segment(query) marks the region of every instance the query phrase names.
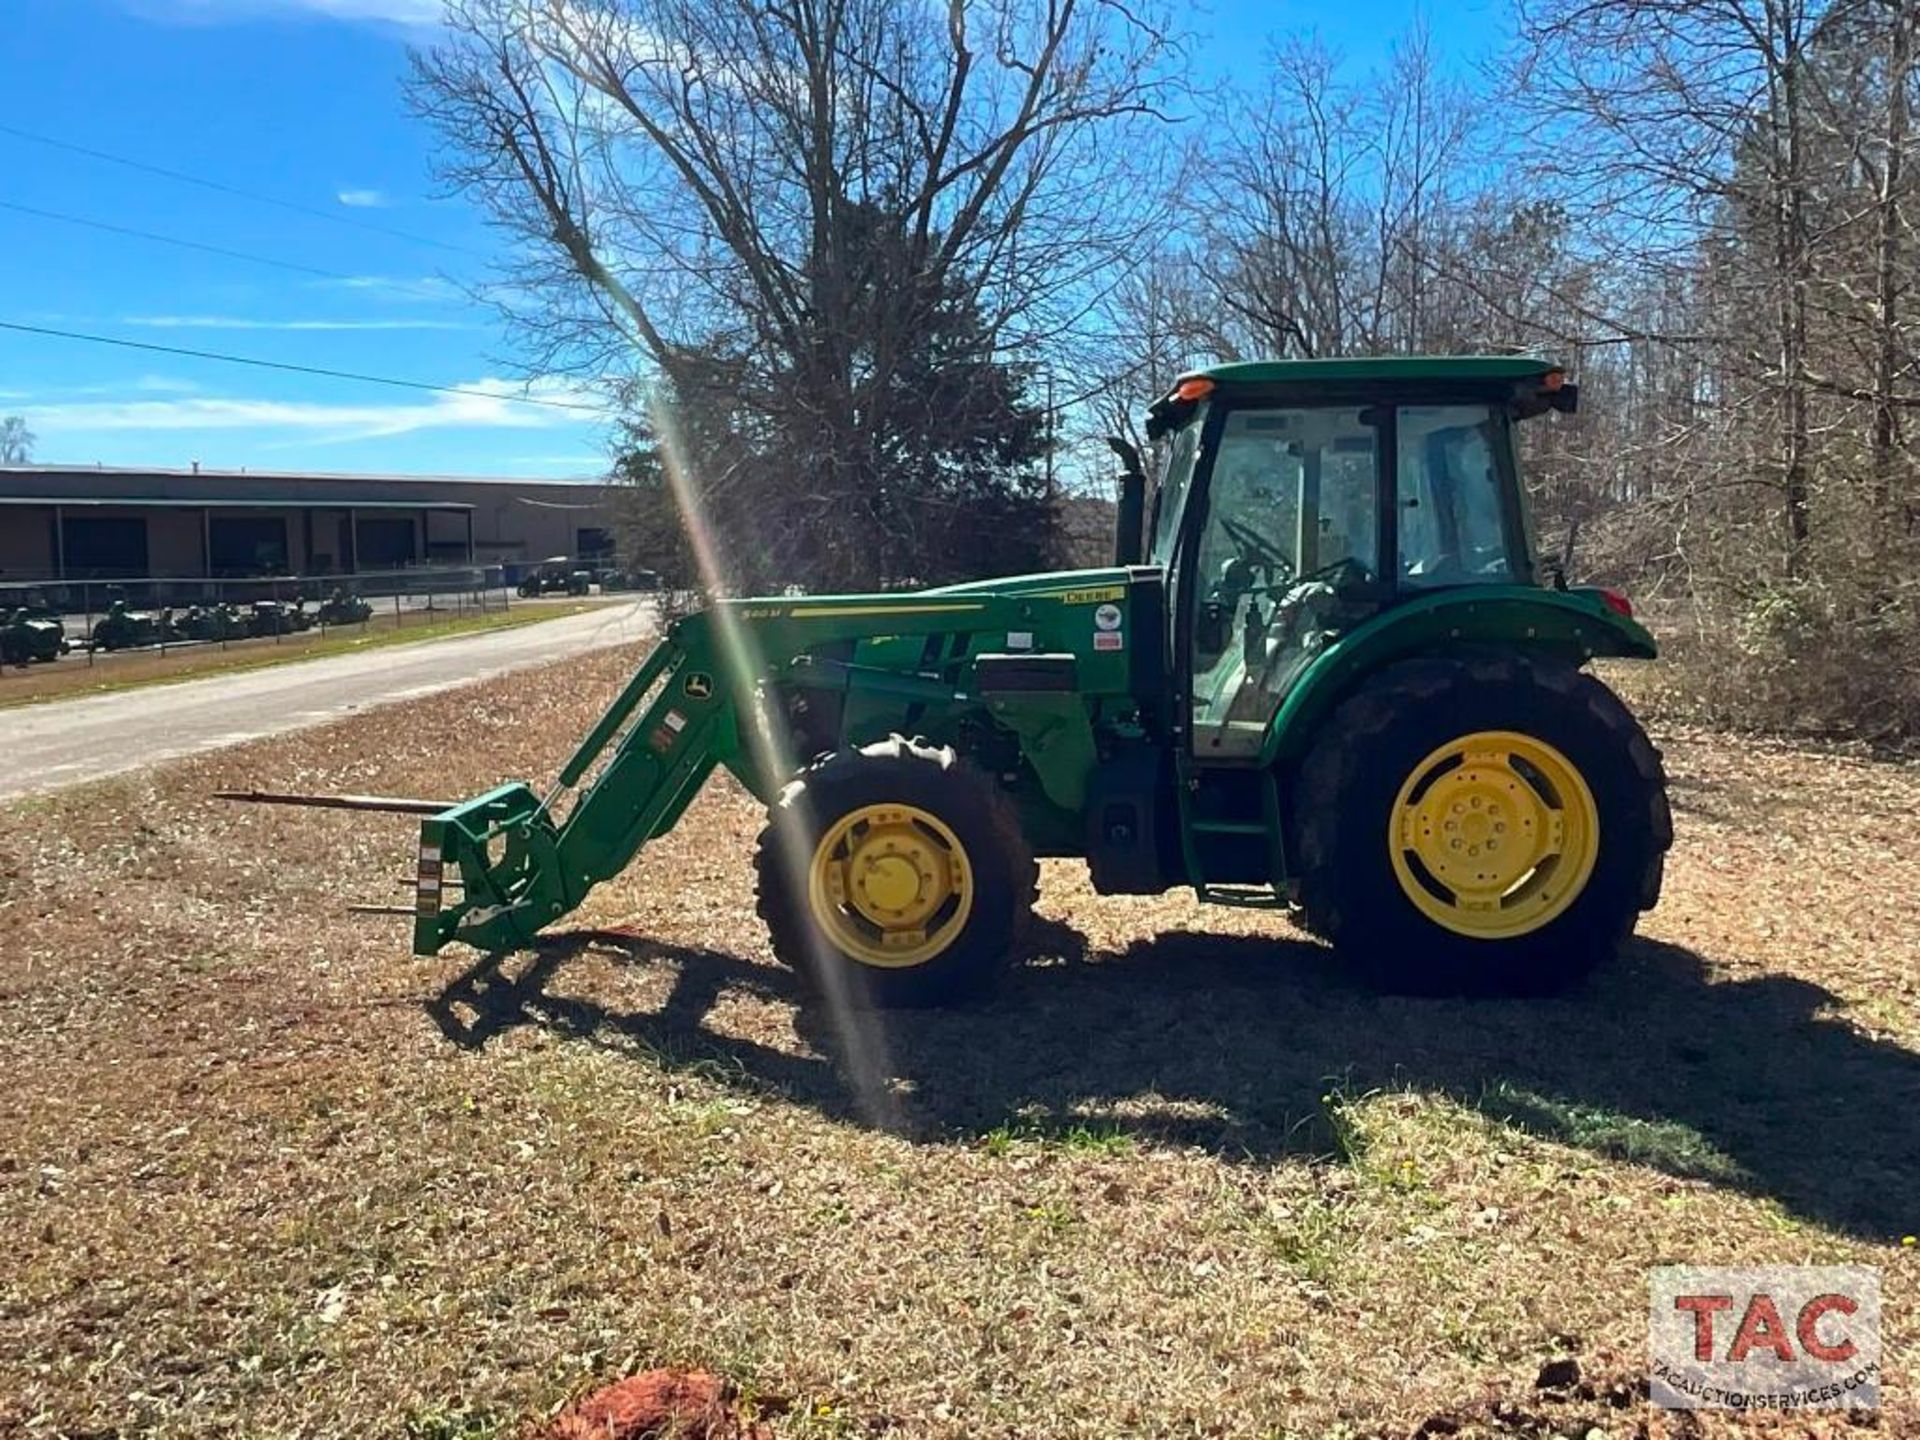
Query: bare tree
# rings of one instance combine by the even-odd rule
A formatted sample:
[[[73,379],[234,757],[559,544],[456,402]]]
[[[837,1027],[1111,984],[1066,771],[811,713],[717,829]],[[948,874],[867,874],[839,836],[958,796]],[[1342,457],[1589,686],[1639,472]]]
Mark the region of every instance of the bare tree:
[[[1832,338],[1848,337],[1855,345],[1825,348],[1810,379],[1819,395],[1868,403],[1872,411],[1875,489],[1885,480],[1899,445],[1900,413],[1919,404],[1909,323],[1903,319],[1919,232],[1913,211],[1920,198],[1920,178],[1914,173],[1913,107],[1920,102],[1920,76],[1915,33],[1920,17],[1898,0],[1852,0],[1833,6],[1815,36],[1813,157],[1809,187],[1817,261],[1811,301],[1813,318]]]
[[[7,416],[0,419],[0,464],[30,464],[37,437],[27,428],[25,420],[19,416]]]
[[[657,374],[679,402],[724,404],[742,441],[730,467],[702,474],[702,485],[777,490],[779,521],[760,541],[799,547],[820,579],[875,580],[869,541],[914,523],[913,495],[893,494],[888,448],[934,400],[899,383],[940,309],[965,314],[991,356],[1036,359],[1070,330],[1135,258],[1155,193],[1148,135],[1169,92],[1164,30],[1117,0],[951,0],[945,6],[850,0],[453,0],[448,41],[416,59],[414,100],[450,142],[445,176],[481,199],[516,246],[513,314],[538,363],[606,374]]]
[[[1896,516],[1893,507],[1893,481],[1899,438],[1897,399],[1903,357],[1901,305],[1910,282],[1903,263],[1912,252],[1907,204],[1907,147],[1910,140],[1910,91],[1914,82],[1914,31],[1920,24],[1909,5],[1887,3],[1887,78],[1885,82],[1885,121],[1876,180],[1878,221],[1874,258],[1874,509],[1887,525],[1899,520],[1903,529],[1912,527],[1912,510]]]
[[[1213,281],[1193,319],[1198,337],[1220,356],[1380,353],[1421,349],[1441,341],[1446,298],[1435,293],[1435,258],[1467,202],[1475,111],[1461,84],[1438,67],[1426,30],[1418,26],[1395,46],[1384,72],[1349,77],[1337,56],[1313,39],[1283,38],[1274,48],[1263,84],[1252,92],[1222,95],[1208,129],[1218,137],[1190,188],[1187,218],[1211,262],[1204,271]]]
[[[1776,433],[1764,463],[1780,501],[1784,565],[1797,569],[1810,533],[1808,310],[1814,251],[1808,215],[1810,45],[1819,15],[1818,0],[1526,0],[1522,7],[1523,41],[1516,65],[1518,92],[1534,123],[1535,171],[1579,218],[1584,241],[1641,282],[1698,275],[1703,246],[1718,247],[1716,280],[1740,322],[1727,368],[1763,397]]]
[[[1609,455],[1632,464],[1626,489],[1600,490],[1660,522],[1639,534],[1641,563],[1683,579],[1730,713],[1798,724],[1817,716],[1877,733],[1920,727],[1920,691],[1907,679],[1920,661],[1920,594],[1910,582],[1915,459],[1902,422],[1920,403],[1920,374],[1908,312],[1916,249],[1914,9],[1898,0],[1522,0],[1522,40],[1513,74],[1535,146],[1533,178],[1571,217],[1571,247],[1601,278],[1574,313],[1580,340],[1606,351],[1588,370],[1618,385]]]

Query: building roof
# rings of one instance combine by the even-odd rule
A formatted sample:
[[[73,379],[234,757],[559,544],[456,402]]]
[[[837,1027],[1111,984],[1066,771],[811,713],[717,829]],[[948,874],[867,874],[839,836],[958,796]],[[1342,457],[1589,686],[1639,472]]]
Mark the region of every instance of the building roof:
[[[520,507],[600,510],[606,503],[606,481],[573,482],[507,478],[409,475],[51,465],[0,466],[0,505],[161,506],[345,509],[402,508],[434,509]]]
[[[356,473],[270,470],[266,469],[220,469],[196,467],[125,466],[32,463],[0,466],[0,489],[13,476],[87,476],[141,479],[215,479],[252,482],[399,483],[504,485],[521,487],[599,485],[605,483],[604,477],[580,477],[565,479],[494,476],[360,472]]]
[[[294,499],[239,496],[212,498],[178,498],[135,496],[112,496],[16,495],[0,494],[0,506],[58,507],[62,509],[105,508],[266,509],[348,509],[357,510],[396,509],[408,511],[473,511],[476,507],[470,503],[434,499],[413,501],[343,498],[336,504],[330,505],[308,498]]]

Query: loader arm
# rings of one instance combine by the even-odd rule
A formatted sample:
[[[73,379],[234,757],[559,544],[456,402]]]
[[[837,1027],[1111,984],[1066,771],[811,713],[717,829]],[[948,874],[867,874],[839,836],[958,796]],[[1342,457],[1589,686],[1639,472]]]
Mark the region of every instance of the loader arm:
[[[413,950],[425,956],[456,940],[487,951],[505,951],[527,944],[539,930],[578,906],[593,886],[623,869],[648,839],[671,828],[716,765],[734,759],[739,748],[740,686],[750,691],[753,677],[735,670],[729,683],[717,663],[709,615],[699,614],[674,624],[561,769],[555,785],[543,798],[523,782],[508,783],[422,821],[418,859]]]
[[[850,642],[872,641],[878,627],[891,639],[1026,628],[1045,640],[1071,627],[1093,633],[1092,611],[1125,595],[1121,584],[1088,585],[1086,575],[1066,575],[1044,587],[1000,595],[959,591],[724,602],[676,622],[586,736],[544,797],[522,782],[509,783],[422,820],[415,883],[413,952],[429,956],[455,940],[488,951],[511,951],[581,904],[594,885],[623,871],[647,842],[673,828],[716,766],[726,765],[760,800],[771,800],[805,758],[782,754],[779,728],[762,725],[757,711],[763,683],[778,677],[912,702],[958,705],[991,703],[941,678],[877,667],[813,662],[810,654]],[[1057,802],[1076,803],[1094,748],[1079,695],[1057,716],[1034,702],[1002,718],[1020,739]],[[1128,672],[1125,654],[1086,656],[1082,678],[1092,691],[1125,692]]]

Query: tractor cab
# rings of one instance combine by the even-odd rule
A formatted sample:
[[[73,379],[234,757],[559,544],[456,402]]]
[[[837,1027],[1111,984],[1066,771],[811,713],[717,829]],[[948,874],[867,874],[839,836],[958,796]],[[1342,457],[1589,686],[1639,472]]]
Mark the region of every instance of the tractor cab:
[[[1515,453],[1514,425],[1550,409],[1572,411],[1576,392],[1557,367],[1510,356],[1279,362],[1225,365],[1184,378],[1151,412],[1149,435],[1165,442],[1165,462],[1150,513],[1150,559],[1169,576],[1173,601],[1172,669],[1191,680],[1187,700],[1192,755],[1203,761],[1250,762],[1268,758],[1275,717],[1294,685],[1333,642],[1400,603],[1455,586],[1533,586],[1535,571]]]

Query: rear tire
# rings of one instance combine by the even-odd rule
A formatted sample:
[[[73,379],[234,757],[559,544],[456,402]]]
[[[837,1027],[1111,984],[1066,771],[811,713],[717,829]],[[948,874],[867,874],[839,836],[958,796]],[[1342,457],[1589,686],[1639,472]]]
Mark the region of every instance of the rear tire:
[[[1672,826],[1660,756],[1621,701],[1596,678],[1542,656],[1499,655],[1466,659],[1415,659],[1384,668],[1334,711],[1300,769],[1295,837],[1304,920],[1374,985],[1405,993],[1543,994],[1569,988],[1615,954],[1641,912],[1657,903]],[[1545,833],[1565,837],[1564,848],[1528,870],[1514,852]],[[1461,845],[1493,839],[1508,850],[1468,861]],[[1501,815],[1498,838],[1480,812]]]
[[[826,756],[789,784],[772,807],[757,847],[758,908],[778,957],[828,1000],[879,1008],[929,1006],[955,1001],[987,990],[1018,957],[1037,891],[1038,870],[1013,808],[991,777],[956,757],[952,750],[898,737]]]

